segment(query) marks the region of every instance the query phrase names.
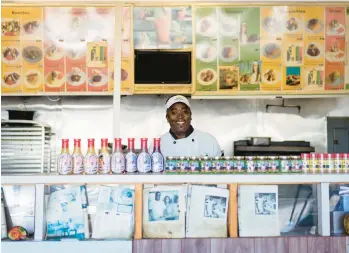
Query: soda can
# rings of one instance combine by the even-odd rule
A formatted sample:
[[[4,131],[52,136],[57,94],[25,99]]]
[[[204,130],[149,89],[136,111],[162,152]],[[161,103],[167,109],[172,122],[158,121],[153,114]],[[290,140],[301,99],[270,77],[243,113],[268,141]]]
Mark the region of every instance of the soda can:
[[[302,169],[304,173],[308,173],[310,168],[310,154],[306,153],[302,153],[301,155],[302,163]]]
[[[334,153],[334,169],[335,173],[342,173],[343,171],[343,166],[344,158],[343,154],[336,153],[335,155]]]
[[[256,170],[257,172],[266,173],[268,170],[268,157],[262,156],[258,156],[256,160]]]
[[[310,168],[312,173],[315,174],[319,171],[320,164],[319,162],[319,158],[320,158],[319,154],[313,153],[311,153],[310,158]]]
[[[225,173],[229,173],[233,172],[234,166],[234,162],[233,158],[229,156],[225,156],[223,160],[223,170]]]
[[[280,156],[280,171],[283,173],[288,173],[289,171],[289,157],[285,156]]]
[[[327,154],[318,154],[318,161],[319,167],[318,172],[322,174],[327,170],[327,156],[328,158]]]
[[[172,173],[177,172],[176,165],[177,165],[176,162],[175,158],[171,156],[167,157],[166,156],[165,167],[165,172],[168,173]]]
[[[212,163],[213,171],[215,171],[217,173],[221,173],[225,172],[225,166],[224,168],[225,163],[224,160],[225,162],[224,158],[220,157],[215,157]]]
[[[180,158],[179,156],[179,165],[180,173],[187,173],[188,169],[189,171],[189,166],[188,159],[185,157],[181,156]]]
[[[190,169],[189,172],[192,173],[199,173],[200,171],[200,162],[198,158],[196,157],[191,157],[189,161],[189,165]]]
[[[345,153],[344,155],[343,153],[343,173],[348,173],[349,171],[349,153]]]
[[[268,159],[268,172],[273,173],[279,172],[280,168],[280,161],[278,156],[270,156]]]
[[[240,173],[244,173],[246,169],[246,164],[247,164],[245,160],[245,157],[241,156],[235,156],[233,162],[234,166],[233,167],[234,172]]]
[[[247,156],[246,159],[246,167],[247,173],[252,173],[256,172],[256,161],[255,157],[251,156]]]
[[[302,170],[302,161],[300,156],[291,156],[290,158],[289,156],[289,161],[290,167],[289,167],[291,171],[291,172],[296,173],[301,172]]]
[[[324,171],[330,174],[333,173],[334,169],[335,165],[334,167],[334,162],[335,154],[327,154],[328,158],[327,156],[327,171]]]
[[[212,172],[212,159],[209,157],[205,156],[202,160],[201,158],[201,172],[205,173],[209,173]]]

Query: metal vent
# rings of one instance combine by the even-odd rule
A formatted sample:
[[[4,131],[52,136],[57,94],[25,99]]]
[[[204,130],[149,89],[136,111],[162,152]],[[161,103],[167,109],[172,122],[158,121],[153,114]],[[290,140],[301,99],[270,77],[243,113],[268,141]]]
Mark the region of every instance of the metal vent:
[[[35,121],[17,120],[2,120],[1,125],[1,173],[4,174],[33,173],[41,173],[50,172],[52,163],[51,154],[51,136],[52,136],[50,127],[41,123]]]

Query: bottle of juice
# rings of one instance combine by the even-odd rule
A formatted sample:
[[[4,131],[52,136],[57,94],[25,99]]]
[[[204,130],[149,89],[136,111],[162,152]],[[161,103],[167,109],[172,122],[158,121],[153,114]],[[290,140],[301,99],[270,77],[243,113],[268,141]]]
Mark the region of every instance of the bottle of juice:
[[[74,139],[74,150],[72,155],[73,167],[73,174],[79,175],[77,174],[83,174],[84,170],[84,158],[81,151],[81,139]]]
[[[58,173],[62,175],[67,175],[72,173],[72,156],[70,155],[69,148],[69,139],[62,139],[62,149],[61,153],[58,158],[58,163],[57,170],[58,168]]]
[[[141,138],[141,151],[137,159],[137,168],[138,172],[145,173],[151,172],[151,158],[147,150],[147,143],[148,139],[146,138]]]
[[[111,172],[110,155],[108,149],[108,139],[106,138],[102,138],[101,141],[101,148],[98,160],[98,168],[99,174],[108,174]]]
[[[126,172],[132,173],[133,172],[137,172],[137,156],[135,152],[134,145],[135,138],[128,138],[128,151],[125,157],[126,163]]]
[[[98,168],[98,158],[95,151],[94,143],[94,139],[92,138],[90,139],[88,139],[88,148],[87,153],[85,157],[85,174],[90,174],[88,175],[97,174]]]
[[[163,172],[164,168],[164,158],[161,152],[160,145],[160,138],[154,138],[154,145],[153,152],[151,156],[152,172],[158,173]]]
[[[115,138],[114,141],[114,152],[111,159],[111,167],[112,173],[117,174],[124,173],[126,172],[125,167],[125,157],[122,151],[122,149],[121,138]]]

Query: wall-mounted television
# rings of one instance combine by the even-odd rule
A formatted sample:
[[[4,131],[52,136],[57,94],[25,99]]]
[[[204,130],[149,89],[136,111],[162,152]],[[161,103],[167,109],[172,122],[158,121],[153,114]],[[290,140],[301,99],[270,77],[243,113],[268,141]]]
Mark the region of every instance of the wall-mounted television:
[[[192,79],[191,51],[174,51],[152,50],[135,50],[135,58],[134,63],[135,73],[135,84],[192,84]]]

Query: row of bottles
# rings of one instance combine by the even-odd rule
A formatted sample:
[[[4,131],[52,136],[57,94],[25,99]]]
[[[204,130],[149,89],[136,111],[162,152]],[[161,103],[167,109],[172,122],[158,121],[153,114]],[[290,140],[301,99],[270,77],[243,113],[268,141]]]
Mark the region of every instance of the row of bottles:
[[[88,149],[85,156],[82,155],[81,148],[81,139],[74,139],[74,150],[71,155],[69,151],[69,139],[62,139],[62,151],[58,159],[58,170],[59,174],[66,175],[73,174],[77,175],[82,174],[87,174],[91,175],[96,174],[108,174],[113,173],[118,174],[128,172],[134,173],[139,172],[143,173],[154,172],[158,173],[164,171],[164,158],[161,152],[159,138],[154,138],[154,148],[151,156],[148,151],[148,138],[141,138],[141,152],[137,155],[134,146],[135,138],[128,138],[128,150],[125,155],[122,150],[121,138],[114,138],[114,151],[112,155],[109,154],[108,147],[108,139],[106,138],[101,139],[101,149],[98,156],[95,151],[94,138],[88,140]]]

